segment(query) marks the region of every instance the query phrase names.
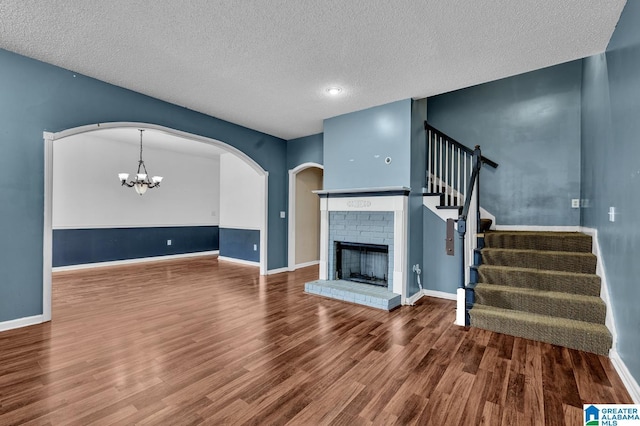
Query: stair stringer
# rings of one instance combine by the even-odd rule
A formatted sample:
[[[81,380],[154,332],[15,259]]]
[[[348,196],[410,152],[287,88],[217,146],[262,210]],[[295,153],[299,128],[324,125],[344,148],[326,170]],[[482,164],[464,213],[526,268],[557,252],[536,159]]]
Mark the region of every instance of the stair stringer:
[[[425,206],[444,221],[450,218],[456,220],[458,219],[458,213],[456,210],[448,209],[439,209],[436,207],[440,206],[440,202],[439,195],[423,195],[423,205]],[[480,214],[482,219],[488,219],[492,220],[492,224],[490,229],[494,230],[496,226],[495,223],[496,221],[495,216],[480,206]]]

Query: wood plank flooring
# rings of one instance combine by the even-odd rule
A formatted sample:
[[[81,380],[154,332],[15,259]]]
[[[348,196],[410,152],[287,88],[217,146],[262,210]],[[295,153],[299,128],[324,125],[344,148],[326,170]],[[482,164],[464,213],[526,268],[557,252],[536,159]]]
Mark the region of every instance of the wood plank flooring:
[[[317,278],[317,267],[260,278],[257,268],[236,265],[206,257],[53,274],[53,322],[0,333],[0,424],[57,425],[159,424],[166,425],[214,424],[273,425],[280,424],[313,425],[317,424],[560,425],[582,425],[582,403],[632,403],[608,358],[476,329],[454,326],[455,302],[423,297],[417,305],[386,312],[303,293],[304,283]]]

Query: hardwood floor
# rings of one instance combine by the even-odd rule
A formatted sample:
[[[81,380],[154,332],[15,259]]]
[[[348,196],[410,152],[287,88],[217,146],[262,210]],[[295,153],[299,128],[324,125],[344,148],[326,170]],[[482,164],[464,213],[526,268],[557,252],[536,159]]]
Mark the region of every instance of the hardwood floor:
[[[317,278],[317,267],[260,278],[256,268],[223,263],[214,258],[187,259],[53,274],[53,322],[0,333],[0,424],[58,425],[197,424],[312,424],[565,425],[582,424],[582,403],[632,403],[608,358],[490,332],[454,326],[455,302],[423,297],[415,307],[401,307],[391,313],[304,294],[304,283]]]

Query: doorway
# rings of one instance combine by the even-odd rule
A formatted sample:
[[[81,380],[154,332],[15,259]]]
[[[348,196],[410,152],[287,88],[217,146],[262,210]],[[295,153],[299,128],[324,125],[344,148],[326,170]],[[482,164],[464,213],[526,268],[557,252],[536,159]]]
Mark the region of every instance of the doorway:
[[[83,126],[62,131],[56,133],[44,132],[44,160],[45,164],[44,171],[44,219],[43,242],[43,321],[51,321],[51,290],[53,258],[52,244],[53,240],[52,222],[53,208],[53,194],[54,142],[72,136],[89,133],[96,133],[104,130],[125,129],[137,129],[150,130],[190,141],[211,145],[232,154],[255,171],[261,180],[264,195],[261,199],[261,222],[259,228],[260,235],[259,240],[260,251],[259,264],[261,275],[266,275],[267,269],[267,237],[268,173],[252,159],[237,149],[223,142],[213,139],[180,131],[162,126],[144,123],[124,122],[116,122]]]
[[[288,270],[293,271],[299,268],[319,264],[320,254],[320,213],[319,198],[313,191],[323,189],[323,166],[316,163],[305,163],[289,171],[289,219]]]

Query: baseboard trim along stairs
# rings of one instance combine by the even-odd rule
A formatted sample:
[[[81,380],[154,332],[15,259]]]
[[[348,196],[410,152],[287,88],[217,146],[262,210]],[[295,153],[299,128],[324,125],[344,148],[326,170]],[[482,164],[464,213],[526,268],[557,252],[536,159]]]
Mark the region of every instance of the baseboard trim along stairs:
[[[592,237],[582,233],[570,232],[490,231],[482,236],[481,248],[476,257],[479,264],[472,275],[470,287],[474,290],[475,303],[469,312],[471,326],[603,355],[607,355],[612,345],[612,335],[605,325],[606,305],[600,297],[601,285],[600,278],[596,273],[597,258],[592,252]]]

